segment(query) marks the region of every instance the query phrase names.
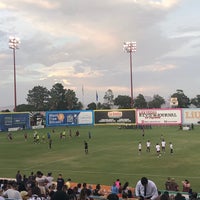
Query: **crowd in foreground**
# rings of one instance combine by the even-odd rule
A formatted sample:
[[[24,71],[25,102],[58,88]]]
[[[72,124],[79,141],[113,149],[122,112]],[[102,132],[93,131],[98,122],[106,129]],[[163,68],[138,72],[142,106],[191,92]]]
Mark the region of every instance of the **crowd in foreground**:
[[[148,180],[146,177],[142,177],[137,183],[134,190],[130,187],[128,182],[126,182],[122,185],[119,179],[113,182],[112,186],[108,190],[102,189],[101,185],[97,184],[95,187],[86,183],[80,183],[73,185],[70,178],[65,182],[65,181],[61,174],[58,175],[57,180],[54,181],[54,179],[51,173],[48,173],[46,177],[40,170],[35,174],[32,172],[28,178],[22,176],[19,170],[16,175],[16,180],[10,180],[4,179],[0,180],[0,200],[3,200],[7,198],[11,199],[20,200],[93,200],[100,199],[117,200],[121,199],[125,200],[129,199],[148,200],[186,200],[186,197],[182,193],[178,192],[177,184],[174,184],[174,180],[168,179],[165,184],[167,190],[161,193],[158,189],[156,185],[152,180]],[[197,193],[191,191],[189,181],[185,180],[183,185],[187,190],[188,195],[190,200],[194,200],[198,199]],[[176,185],[176,193],[170,194],[172,184],[174,188]]]

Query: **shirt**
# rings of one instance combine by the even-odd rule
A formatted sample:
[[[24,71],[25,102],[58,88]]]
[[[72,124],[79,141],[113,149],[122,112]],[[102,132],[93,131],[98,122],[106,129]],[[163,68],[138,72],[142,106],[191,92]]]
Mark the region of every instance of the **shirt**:
[[[11,199],[22,200],[21,194],[19,193],[20,192],[14,189],[10,189],[6,190],[3,194],[5,196],[6,196]]]
[[[160,150],[160,145],[156,145],[156,151],[159,152]]]
[[[147,198],[152,197],[149,199],[154,200],[158,197],[158,193],[157,188],[154,182],[150,180],[148,180],[148,182],[146,186],[146,195],[144,195],[144,187],[141,182],[142,181],[138,181],[135,188],[135,195],[138,197],[143,196],[141,197]]]

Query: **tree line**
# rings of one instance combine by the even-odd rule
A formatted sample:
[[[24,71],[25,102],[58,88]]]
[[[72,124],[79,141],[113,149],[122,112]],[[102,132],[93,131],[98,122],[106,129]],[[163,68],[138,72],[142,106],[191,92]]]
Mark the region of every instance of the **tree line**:
[[[27,104],[21,104],[17,106],[16,110],[17,112],[30,111],[40,111],[63,110],[83,110],[83,105],[76,96],[76,94],[73,90],[69,89],[65,89],[61,83],[55,83],[49,91],[46,87],[40,86],[36,86],[32,89],[28,91],[27,98],[26,97]],[[105,93],[103,98],[105,102],[97,102],[99,103],[92,102],[88,104],[86,108],[87,110],[106,109],[111,109],[115,108],[122,109],[131,109],[131,97],[127,95],[119,95],[115,98],[112,90],[108,89]],[[147,108],[161,108],[166,102],[164,98],[157,94],[154,95],[148,99],[142,94],[140,94],[133,99],[134,104],[133,108],[138,108],[142,109]],[[190,99],[184,94],[183,90],[177,89],[176,92],[171,95],[171,98],[177,98],[178,104],[176,107],[181,108],[188,108],[192,104],[199,109],[200,105],[200,95],[198,95],[194,98]],[[9,112],[9,110],[4,110],[1,112]]]

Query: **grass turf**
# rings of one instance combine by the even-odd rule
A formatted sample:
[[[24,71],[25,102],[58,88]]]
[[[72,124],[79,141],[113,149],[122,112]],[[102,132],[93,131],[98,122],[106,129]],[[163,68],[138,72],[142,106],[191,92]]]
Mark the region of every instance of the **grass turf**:
[[[29,130],[12,132],[13,140],[9,141],[5,132],[0,133],[0,177],[7,177],[14,178],[18,169],[28,177],[32,171],[35,172],[40,170],[45,174],[52,171],[55,181],[60,172],[65,179],[71,178],[73,182],[85,182],[95,184],[99,183],[107,185],[111,185],[118,177],[123,184],[126,180],[134,188],[136,183],[143,175],[154,181],[160,190],[165,189],[164,184],[168,177],[173,177],[179,185],[180,191],[182,190],[181,180],[188,179],[191,183],[192,190],[199,192],[199,176],[200,150],[199,146],[200,136],[200,127],[195,126],[194,130],[188,131],[181,131],[178,126],[154,127],[151,129],[145,129],[145,134],[143,139],[142,134],[142,130],[132,129],[119,129],[115,126],[109,126],[89,127],[85,127],[60,127],[54,128],[55,133],[52,133],[52,128],[48,128],[37,130],[40,136],[40,141],[43,134],[46,136],[46,143],[33,144],[33,134],[34,130]],[[156,155],[155,144],[161,142],[162,135],[167,143],[166,152],[159,159]],[[52,149],[49,149],[47,139],[47,132],[51,132],[52,141]],[[85,156],[84,149],[84,139],[89,143],[89,154]],[[151,153],[146,153],[146,141],[151,140]],[[59,135],[65,128],[66,132],[66,140],[60,140]],[[172,142],[174,147],[174,154],[170,155],[169,150],[169,142]],[[142,146],[142,153],[138,156],[138,144],[141,140]],[[68,133],[71,128],[73,137],[69,140]],[[80,137],[74,137],[77,128],[80,133]],[[24,138],[24,132],[28,132],[28,142]],[[91,132],[92,138],[88,139],[88,131]]]

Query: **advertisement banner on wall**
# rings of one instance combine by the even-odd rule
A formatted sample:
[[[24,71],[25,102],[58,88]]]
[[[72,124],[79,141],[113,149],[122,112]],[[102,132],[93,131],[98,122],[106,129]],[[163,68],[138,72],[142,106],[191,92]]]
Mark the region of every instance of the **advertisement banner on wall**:
[[[174,125],[181,124],[182,122],[181,109],[137,109],[136,112],[136,120],[137,124],[150,125]]]
[[[73,111],[50,111],[46,112],[46,126],[69,126],[86,125],[92,125],[94,124],[93,115],[93,111],[87,110],[75,110]]]
[[[118,109],[114,110],[95,110],[94,113],[94,121],[95,125],[130,125],[135,125],[135,109]]]
[[[200,110],[199,108],[195,108],[191,109],[187,108],[186,109],[182,109],[182,118],[183,124],[195,124],[193,125],[197,124],[200,124]]]
[[[0,131],[16,130],[25,129],[29,129],[30,127],[29,113],[24,112],[20,112],[8,113],[3,112],[1,113],[0,114]]]

